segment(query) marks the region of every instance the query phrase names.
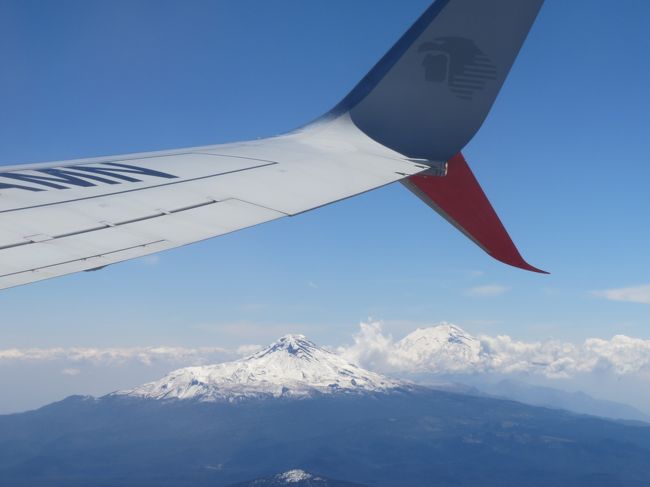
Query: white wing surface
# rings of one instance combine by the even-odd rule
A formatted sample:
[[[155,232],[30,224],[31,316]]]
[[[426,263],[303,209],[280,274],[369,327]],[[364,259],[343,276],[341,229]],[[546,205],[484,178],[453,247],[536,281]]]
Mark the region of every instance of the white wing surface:
[[[243,143],[185,149],[177,151],[4,168],[0,176],[0,289],[85,270],[92,270],[117,262],[188,244],[282,217],[293,215],[382,186],[427,169],[368,138],[351,124],[346,115],[333,122],[311,125],[303,130],[275,138]]]

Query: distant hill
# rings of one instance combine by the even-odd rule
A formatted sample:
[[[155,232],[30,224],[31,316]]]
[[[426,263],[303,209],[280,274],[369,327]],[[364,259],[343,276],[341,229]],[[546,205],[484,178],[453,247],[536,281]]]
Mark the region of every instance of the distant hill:
[[[0,485],[21,486],[225,487],[257,479],[271,486],[274,473],[300,470],[373,487],[415,486],[548,487],[647,487],[650,483],[650,427],[627,424],[490,397],[412,386],[356,367],[299,336],[287,336],[252,357],[226,365],[182,369],[148,385],[98,398],[75,396],[32,412],[0,416]]]
[[[615,419],[622,419],[650,422],[650,416],[631,406],[613,401],[597,399],[581,391],[569,392],[554,388],[532,385],[517,380],[502,380],[492,384],[485,383],[477,387],[482,391],[492,395],[515,400],[528,404],[566,410],[586,414]]]

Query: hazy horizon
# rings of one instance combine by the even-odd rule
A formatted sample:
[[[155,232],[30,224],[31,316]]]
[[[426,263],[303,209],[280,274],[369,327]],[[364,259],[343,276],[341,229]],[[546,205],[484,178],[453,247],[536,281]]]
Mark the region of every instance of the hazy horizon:
[[[609,339],[592,338],[577,344],[550,340],[545,342],[524,342],[505,335],[468,335],[480,348],[480,353],[470,358],[450,352],[435,354],[418,362],[398,348],[399,341],[415,329],[404,332],[405,324],[389,326],[373,320],[360,324],[358,331],[344,342],[336,344],[316,343],[369,370],[398,378],[414,379],[413,374],[420,372],[423,376],[472,385],[494,383],[505,379],[572,392],[582,391],[597,399],[613,401],[634,407],[650,416],[650,400],[642,386],[647,383],[650,364],[650,340],[640,340],[620,335]],[[197,347],[182,347],[162,344],[136,347],[69,347],[14,349],[0,350],[0,390],[15,390],[21,393],[4,395],[0,401],[0,415],[37,408],[71,395],[92,395],[97,397],[122,389],[128,389],[159,378],[178,368],[232,361],[250,355],[286,334],[305,332],[289,326],[264,342],[242,343],[236,347],[203,346]],[[451,324],[431,324],[427,329],[444,328]],[[394,335],[390,329],[403,331]]]

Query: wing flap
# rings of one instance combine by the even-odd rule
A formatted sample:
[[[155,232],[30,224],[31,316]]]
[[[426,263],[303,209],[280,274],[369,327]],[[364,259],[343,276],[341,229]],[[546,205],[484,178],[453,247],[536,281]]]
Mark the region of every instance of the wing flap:
[[[5,274],[0,276],[0,289],[9,288],[42,280],[82,271],[98,269],[113,263],[127,260],[144,256],[171,248],[168,242],[162,241],[154,241],[131,247],[113,250],[104,254],[94,255],[69,261],[63,261],[57,260],[53,263],[45,266],[29,270]]]
[[[53,238],[39,242],[30,243],[2,250],[2,263],[0,267],[0,287],[7,287],[78,271],[91,269],[217,236],[284,216],[280,213],[238,200],[227,200],[219,202],[209,202],[201,206],[182,210],[169,214],[164,214],[130,223],[90,230],[78,234]]]

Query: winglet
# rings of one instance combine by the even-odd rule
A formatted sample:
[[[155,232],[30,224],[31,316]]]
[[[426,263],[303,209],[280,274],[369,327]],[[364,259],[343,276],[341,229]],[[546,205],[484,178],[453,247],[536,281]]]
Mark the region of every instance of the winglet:
[[[448,171],[446,176],[415,175],[403,180],[404,185],[476,243],[492,257],[506,264],[529,271],[547,274],[549,273],[532,266],[523,259],[461,153],[459,153],[448,162]]]
[[[372,139],[387,147],[408,157],[434,161],[447,161],[460,151],[475,134],[488,114],[542,5],[543,0],[436,0],[394,46],[333,111],[326,117],[336,117],[348,112],[354,125]]]

